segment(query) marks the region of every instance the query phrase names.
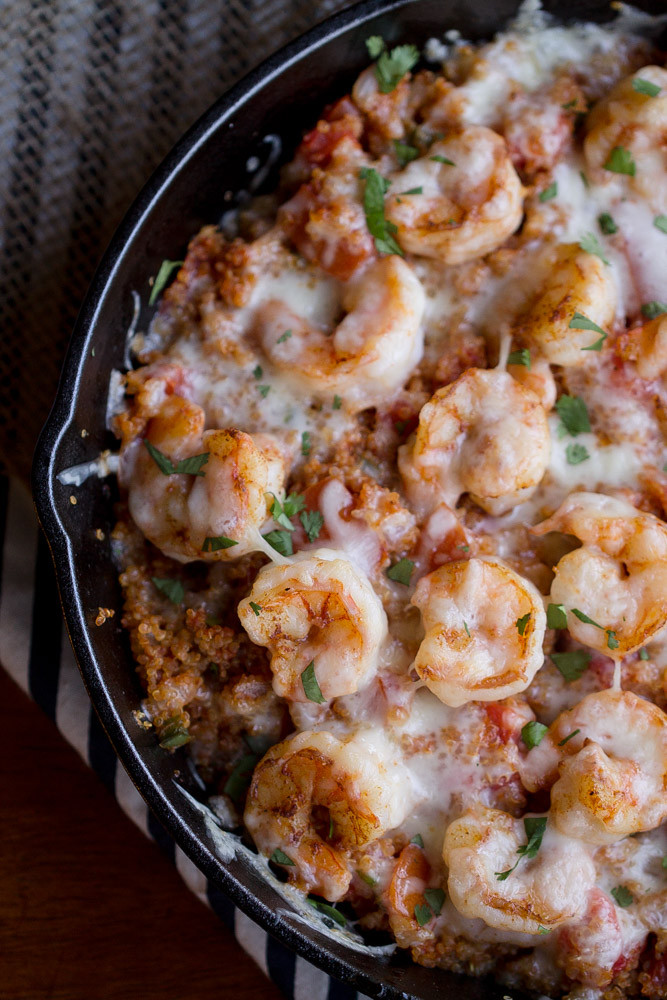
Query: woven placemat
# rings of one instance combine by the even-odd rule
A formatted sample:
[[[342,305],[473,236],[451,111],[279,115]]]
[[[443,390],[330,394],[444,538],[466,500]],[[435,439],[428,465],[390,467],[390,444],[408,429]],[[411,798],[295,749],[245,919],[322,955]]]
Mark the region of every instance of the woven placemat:
[[[0,381],[0,460],[3,468],[27,481],[34,444],[54,397],[64,351],[79,308],[98,261],[133,198],[176,140],[227,88],[268,55],[324,17],[350,4],[336,0],[17,0],[0,3]]]

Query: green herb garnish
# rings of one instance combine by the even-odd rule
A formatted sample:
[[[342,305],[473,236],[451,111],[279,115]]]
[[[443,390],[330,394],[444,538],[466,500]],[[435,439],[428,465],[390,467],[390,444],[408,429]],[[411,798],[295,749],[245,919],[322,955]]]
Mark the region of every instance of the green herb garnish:
[[[667,215],[662,214],[655,217],[653,221],[653,226],[663,233],[667,234]]]
[[[285,342],[292,337],[292,329],[288,329],[278,338],[277,343],[280,344]]]
[[[539,201],[543,203],[548,201],[552,199],[557,196],[558,191],[558,187],[557,182],[554,181],[545,189],[539,194]]]
[[[603,213],[598,216],[598,221],[601,231],[606,235],[613,235],[619,230],[612,216],[608,213]]]
[[[641,306],[641,311],[644,316],[649,319],[653,319],[660,315],[667,313],[667,305],[658,301],[651,301]]]
[[[557,744],[560,747],[564,746],[568,742],[581,731],[579,728],[572,732]]]
[[[516,626],[519,636],[523,637],[525,633],[528,623],[531,617],[531,613],[529,612],[523,616],[516,620]]]
[[[256,616],[259,616],[262,610],[261,606],[254,602],[250,601],[249,604],[250,607]]]
[[[362,168],[359,175],[365,183],[363,197],[363,203],[367,226],[373,238],[376,249],[381,253],[403,255],[403,251],[393,237],[398,228],[391,222],[385,218],[384,205],[384,197],[391,183],[372,168]]]
[[[635,176],[636,172],[636,165],[634,160],[630,151],[621,146],[616,146],[611,151],[607,160],[604,165],[604,169],[615,173],[624,174],[630,176]]]
[[[332,407],[335,410],[339,410],[342,405],[342,399],[339,395],[334,395]]]
[[[547,627],[553,629],[567,629],[567,615],[564,605],[549,603],[547,610]]]
[[[206,536],[202,548],[202,552],[213,552],[226,549],[237,545],[238,542],[225,536]]]
[[[409,585],[411,576],[414,569],[414,562],[404,557],[387,570],[387,574],[388,578],[405,586]]]
[[[559,671],[567,681],[571,681],[579,679],[589,666],[591,659],[591,655],[588,651],[582,650],[575,650],[570,652],[554,653],[550,654],[552,660]]]
[[[163,453],[151,443],[148,439],[144,439],[143,442],[146,448],[162,473],[166,475],[181,474],[192,474],[204,477],[205,473],[202,468],[208,461],[210,453],[203,453],[181,460],[175,464]]]
[[[419,150],[415,147],[404,143],[394,139],[394,148],[396,157],[401,168],[406,166],[419,156]]]
[[[566,459],[569,465],[576,465],[586,460],[590,457],[588,450],[582,445],[578,443],[569,443],[566,448]]]
[[[661,87],[641,77],[635,77],[632,82],[633,89],[637,92],[650,97],[655,97],[659,95],[661,91]]]
[[[160,578],[152,577],[151,580],[158,590],[165,594],[168,599],[176,605],[180,605],[184,597],[184,587],[182,581],[166,578]]]
[[[161,293],[169,281],[173,271],[181,267],[185,261],[170,261],[165,259],[162,262],[154,281],[148,303],[149,306],[153,306]]]
[[[168,749],[173,749],[184,745],[191,741],[191,737],[187,729],[182,725],[177,716],[174,716],[166,721],[161,728],[159,745],[163,748]]]
[[[542,842],[547,823],[547,817],[526,817],[523,822],[527,839],[527,843],[519,847],[516,852],[519,856],[514,866],[506,871],[495,873],[497,879],[501,881],[507,879],[517,866],[523,857],[530,858],[536,857]]]
[[[295,862],[284,853],[280,848],[276,848],[270,858],[270,860],[278,864],[286,866],[295,866]]]
[[[525,367],[530,371],[531,365],[531,361],[530,350],[527,348],[522,348],[514,351],[509,354],[507,361],[508,365],[520,365]]]
[[[634,897],[628,888],[624,886],[618,886],[611,889],[611,894],[619,907],[624,908],[629,907],[634,901]]]
[[[455,162],[444,156],[436,154],[437,155],[431,155],[429,158],[431,161],[446,165],[456,166]]]
[[[314,661],[312,659],[308,665],[301,674],[301,680],[304,692],[308,700],[317,704],[323,704],[326,700],[323,695],[316,677]]]
[[[585,402],[579,397],[575,396],[563,395],[556,402],[555,407],[567,432],[572,436],[576,436],[580,433],[585,432],[589,432],[591,428],[588,413]]]
[[[602,246],[597,237],[591,232],[584,234],[579,243],[580,248],[584,251],[598,257],[604,264],[609,265],[610,263],[604,253]]]
[[[521,729],[521,738],[527,748],[531,749],[539,745],[549,728],[536,720],[531,720]]]
[[[301,436],[301,452],[302,456],[307,457],[310,455],[311,449],[310,432],[304,431]]]
[[[291,534],[289,530],[275,530],[265,534],[262,536],[268,543],[272,547],[283,556],[292,556],[294,551]],[[295,530],[292,526],[291,530]]]
[[[319,511],[303,511],[300,515],[299,519],[307,536],[309,542],[313,542],[318,538],[324,523],[324,519],[322,515]]]

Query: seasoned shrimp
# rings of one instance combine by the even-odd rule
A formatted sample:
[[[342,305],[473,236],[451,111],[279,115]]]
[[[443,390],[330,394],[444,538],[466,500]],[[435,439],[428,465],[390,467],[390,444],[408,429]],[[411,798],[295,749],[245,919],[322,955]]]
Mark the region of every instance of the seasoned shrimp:
[[[257,330],[267,356],[301,391],[343,395],[348,409],[358,411],[391,397],[406,381],[412,369],[421,358],[423,347],[422,319],[425,299],[424,289],[412,269],[400,257],[393,255],[374,262],[359,276],[346,284],[341,302],[347,314],[330,337],[323,331],[311,326],[279,300],[269,300],[257,311]],[[292,331],[288,339],[283,336],[286,330]]]
[[[644,379],[651,380],[659,378],[667,372],[667,313],[643,324],[640,329],[638,338],[636,358],[636,366],[639,376]]]
[[[278,848],[294,863],[285,869],[292,882],[305,891],[313,891],[332,901],[344,897],[351,879],[350,852],[367,844],[401,823],[412,806],[407,773],[382,738],[366,736],[363,731],[343,741],[326,732],[305,731],[271,748],[255,769],[247,800],[244,821],[259,850],[268,857]]]
[[[532,791],[551,785],[551,815],[560,832],[594,844],[609,844],[626,836],[655,828],[667,817],[667,716],[659,707],[627,691],[604,690],[589,694],[574,707],[558,716],[538,746],[528,753],[522,772],[522,782]]]
[[[397,227],[396,238],[403,249],[418,256],[437,258],[450,266],[475,259],[500,246],[520,225],[523,213],[524,190],[510,159],[505,141],[498,134],[483,126],[469,126],[432,145],[427,156],[415,160],[392,178],[391,189],[386,198],[385,216]]]
[[[532,583],[521,577],[499,559],[475,558],[465,561],[447,563],[419,581],[412,602],[421,612],[426,633],[413,666],[431,691],[446,705],[457,707],[470,701],[497,701],[526,689],[543,662],[542,644],[546,627],[546,618],[541,596]]]
[[[533,393],[518,383],[507,372],[470,368],[451,385],[439,389],[421,411],[415,440],[399,449],[399,468],[411,501],[423,511],[441,500],[453,508],[463,492],[468,492],[479,506],[494,516],[505,512],[529,497],[542,479],[548,463],[550,448],[549,430],[544,408]]]
[[[268,518],[266,493],[281,493],[286,472],[284,457],[274,437],[264,434],[249,435],[236,429],[204,430],[205,413],[198,405],[173,394],[165,399],[158,413],[148,421],[144,440],[164,455],[172,465],[193,456],[207,454],[208,458],[197,475],[183,473],[164,474],[141,440],[137,439],[121,453],[122,476],[127,484],[130,514],[143,534],[166,555],[181,562],[197,560],[231,560],[262,547],[259,531]],[[210,543],[204,552],[205,539],[222,537],[235,543],[223,548]]]
[[[564,366],[581,366],[596,355],[588,349],[601,336],[590,329],[577,329],[569,326],[578,312],[607,332],[614,320],[617,295],[612,269],[596,256],[581,250],[578,244],[563,244],[539,262],[546,271],[543,285],[531,299],[513,327],[513,337],[535,347],[548,362]]]
[[[452,903],[464,916],[483,919],[490,927],[532,934],[561,925],[579,916],[586,909],[588,892],[594,883],[595,867],[584,846],[562,835],[548,822],[539,850],[534,858],[521,858],[517,867],[506,879],[498,879],[497,875],[512,868],[517,860],[517,849],[526,843],[525,824],[506,813],[479,805],[453,822],[447,828],[442,855],[449,868],[448,889]]]
[[[587,120],[587,135],[584,141],[584,154],[597,182],[603,182],[619,175],[609,170],[610,158],[613,166],[614,151],[620,150],[629,155],[635,168],[625,175],[629,183],[659,211],[663,210],[667,200],[667,69],[656,66],[646,66],[620,81],[605,98],[598,103],[589,114]],[[651,96],[635,89],[634,83],[638,78],[661,88],[659,95]]]
[[[576,492],[570,495],[552,517],[533,529],[538,536],[554,530],[575,535],[584,544],[562,557],[555,568],[555,575],[551,588],[551,600],[566,607],[570,634],[579,641],[601,652],[621,657],[641,647],[667,623],[667,525],[655,516],[639,511],[626,501],[595,493]],[[575,611],[592,621],[582,621]]]
[[[507,364],[507,372],[525,388],[530,390],[536,395],[547,413],[553,408],[557,397],[557,386],[550,366],[546,359],[538,357],[531,359],[530,367],[520,364]]]
[[[314,674],[323,696],[326,700],[352,693],[367,684],[375,672],[380,647],[387,634],[387,620],[382,604],[366,577],[347,560],[334,551],[321,549],[295,559],[291,566],[266,566],[260,570],[249,596],[240,603],[238,610],[240,620],[252,641],[269,648],[275,693],[291,700],[303,702],[308,701],[301,675],[312,661]]]

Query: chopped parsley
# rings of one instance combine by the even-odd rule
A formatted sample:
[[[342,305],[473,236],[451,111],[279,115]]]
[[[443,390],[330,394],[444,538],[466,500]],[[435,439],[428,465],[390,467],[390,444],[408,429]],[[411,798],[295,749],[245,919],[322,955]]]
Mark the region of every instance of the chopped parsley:
[[[261,755],[254,753],[243,755],[236,764],[227,780],[223,790],[225,794],[229,796],[234,803],[238,804],[243,798],[250,784],[253,772],[255,767],[259,761]]]
[[[388,578],[405,586],[409,586],[411,576],[414,569],[414,562],[404,557],[387,570],[387,576]]]
[[[366,47],[371,59],[376,59],[385,48],[385,43],[381,36],[374,35],[366,39]]]
[[[653,226],[663,233],[667,234],[667,215],[662,214],[655,217],[653,221]]]
[[[324,523],[324,519],[322,515],[319,511],[302,511],[299,517],[299,519],[307,536],[309,542],[313,542],[318,538]]]
[[[639,659],[643,661],[646,661],[650,659],[649,654],[647,649],[642,647],[639,651]]]
[[[553,629],[567,629],[567,615],[564,605],[551,603],[547,607],[547,627]]]
[[[404,76],[415,66],[419,59],[419,52],[415,45],[401,45],[394,47],[391,51],[387,51],[383,43],[383,48],[380,52],[374,68],[375,74],[381,93],[386,94],[391,93],[396,87]]]
[[[615,173],[624,174],[630,176],[635,176],[636,172],[636,165],[634,160],[630,151],[621,146],[616,146],[611,151],[606,162],[604,164],[604,169]]]
[[[439,915],[445,900],[445,891],[441,888],[430,888],[423,891],[424,898],[432,910],[435,916]]]
[[[423,192],[423,186],[418,186],[402,192],[400,192],[401,196],[412,195],[421,195]]]
[[[580,248],[584,251],[598,257],[604,264],[608,265],[610,264],[598,239],[594,234],[589,232],[584,234],[579,243]]]
[[[266,398],[271,389],[270,385],[265,384],[257,386],[262,398]]]
[[[618,886],[611,889],[611,894],[618,906],[622,908],[627,908],[634,902],[634,898],[629,889],[625,886]]]
[[[591,655],[588,651],[582,650],[575,650],[573,651],[558,653],[551,653],[550,657],[561,674],[568,682],[576,680],[580,678],[589,666],[591,659]]]
[[[521,729],[521,738],[527,748],[532,749],[540,744],[544,736],[548,732],[548,727],[535,720],[531,720]]]
[[[585,402],[581,398],[576,396],[562,395],[554,405],[560,417],[566,432],[572,436],[576,436],[580,433],[585,432],[589,432],[591,428],[588,413]]]
[[[465,631],[469,639],[470,637],[471,639],[471,634],[467,623],[464,619],[463,623]]]
[[[308,700],[317,704],[323,704],[326,700],[323,695],[316,677],[315,670],[314,659],[310,662],[301,674],[301,680],[304,692]]]
[[[419,150],[415,147],[404,143],[394,139],[394,148],[396,157],[401,168],[406,166],[419,156]]]
[[[432,909],[428,904],[425,903],[415,904],[414,913],[415,919],[420,927],[421,927],[428,923],[434,916]]]
[[[166,578],[160,578],[152,577],[151,579],[156,588],[164,594],[170,601],[176,605],[180,605],[184,597],[184,587],[182,581]]]
[[[660,315],[667,313],[667,305],[658,301],[651,301],[641,306],[641,311],[644,316],[649,319],[653,319]]]
[[[259,616],[262,610],[261,606],[254,602],[250,601],[249,604],[250,607],[256,616]]]
[[[650,97],[655,97],[659,95],[661,91],[661,87],[641,77],[635,77],[632,82],[633,89],[637,92]]]
[[[566,450],[566,459],[568,464],[573,465],[579,464],[586,460],[590,457],[588,450],[581,444],[573,442],[567,445]]]
[[[313,898],[309,896],[306,901],[317,910],[341,926],[346,926],[347,921],[343,914],[333,906],[325,902]]]
[[[302,456],[307,457],[310,455],[311,449],[310,432],[304,431],[301,436],[301,452]]]
[[[584,171],[580,169],[579,173],[580,177],[585,188],[588,189],[590,188],[590,183]]]
[[[362,168],[359,175],[365,183],[363,197],[364,210],[368,229],[373,237],[376,249],[381,253],[403,255],[403,252],[394,238],[397,226],[385,218],[384,207],[384,197],[391,183],[372,168]]]
[[[619,643],[615,636],[615,632],[611,629],[607,629],[600,625],[584,613],[577,609],[572,609],[572,613],[581,621],[586,624],[592,625],[596,628],[606,632],[607,638],[607,645],[609,649],[618,649]]]
[[[263,368],[258,364],[253,370],[252,374],[256,380],[262,379],[263,373]]]
[[[284,853],[280,848],[276,848],[270,858],[270,860],[278,864],[286,866],[295,866],[295,862]]]
[[[567,743],[575,736],[580,733],[581,730],[578,728],[573,731],[556,745],[560,747],[564,746]]]
[[[527,348],[522,348],[511,352],[508,357],[507,362],[510,365],[520,365],[525,367],[530,371],[531,365],[531,361],[530,350]]]
[[[291,531],[295,529],[293,527],[289,530],[275,530],[267,533],[262,536],[268,543],[272,547],[283,556],[292,556],[294,551],[292,542]]]
[[[417,834],[411,839],[410,843],[420,848],[424,849],[424,843],[421,834]]]
[[[495,873],[497,880],[505,881],[518,865],[523,857],[530,858],[536,857],[542,842],[547,823],[547,817],[526,817],[523,822],[527,839],[527,843],[519,847],[516,852],[519,856],[514,866],[506,871]]]
[[[225,536],[206,536],[202,548],[202,552],[213,552],[226,549],[237,545],[238,542]]]
[[[610,629],[606,629],[607,643],[607,647],[611,650],[617,649],[619,645],[619,642],[616,637],[615,631]]]
[[[149,306],[153,306],[169,281],[173,271],[179,269],[184,263],[184,261],[172,261],[164,259],[162,262],[154,281],[148,303]]]
[[[543,203],[548,201],[552,199],[557,196],[558,191],[558,187],[557,182],[554,181],[545,189],[539,194],[539,201]]]
[[[356,872],[359,877],[369,886],[375,886],[378,880],[369,874],[357,869]]]
[[[523,616],[516,620],[516,626],[519,636],[523,637],[525,633],[528,623],[531,617],[531,613],[529,612]]]
[[[339,410],[342,405],[342,399],[339,395],[334,395],[332,407],[335,410]]]
[[[165,749],[174,749],[190,742],[191,738],[187,730],[179,721],[177,715],[167,720],[160,731],[160,737],[159,746]]]
[[[603,213],[598,216],[598,223],[603,234],[608,235],[613,235],[619,230],[612,216],[608,213]]]
[[[202,468],[208,461],[210,453],[203,453],[181,460],[175,464],[163,453],[146,439],[143,442],[146,448],[160,470],[164,475],[181,474],[192,474],[204,477],[205,473]]]
[[[277,343],[280,344],[285,342],[292,337],[292,329],[288,329],[278,338]]]
[[[436,154],[429,157],[431,161],[446,165],[456,166],[455,162],[444,156]]]

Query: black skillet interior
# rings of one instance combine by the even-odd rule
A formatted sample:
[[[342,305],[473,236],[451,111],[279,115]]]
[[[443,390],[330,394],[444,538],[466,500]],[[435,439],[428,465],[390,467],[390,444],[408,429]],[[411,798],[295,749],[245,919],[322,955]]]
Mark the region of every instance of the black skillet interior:
[[[174,772],[180,770],[179,782],[197,798],[201,795],[181,750],[173,756],[158,747],[153,736],[139,728],[133,715],[140,697],[127,639],[116,618],[99,627],[94,624],[98,606],[120,608],[120,594],[107,540],[113,523],[113,480],[89,479],[81,489],[62,485],[56,477],[61,470],[95,458],[102,448],[115,446],[104,426],[110,370],[123,368],[124,336],[133,315],[132,289],[143,296],[139,329],[145,329],[152,312],[147,305],[148,281],[164,258],[181,259],[188,240],[203,224],[218,220],[231,203],[229,194],[248,186],[246,160],[255,155],[264,163],[271,146],[266,135],[280,136],[284,161],[327,101],[348,91],[356,75],[368,62],[364,41],[370,34],[381,34],[388,42],[411,41],[419,45],[453,27],[472,40],[490,38],[517,9],[517,0],[366,0],[323,23],[264,63],[212,107],[174,149],[143,190],[120,227],[97,272],[73,333],[56,402],[37,446],[33,470],[34,499],[54,557],[68,629],[88,691],[103,724],[131,778],[160,820],[203,873],[256,921],[303,956],[372,997],[486,1000],[500,999],[507,991],[494,983],[416,967],[400,955],[384,960],[351,950],[322,934],[315,918],[311,931],[298,930],[275,913],[287,904],[239,857],[223,865],[201,816],[175,787]],[[573,0],[544,5],[563,19],[606,20],[613,15],[607,2]],[[653,14],[665,11],[663,0],[647,0],[636,5]],[[276,178],[277,161],[263,185],[269,191]],[[105,541],[97,540],[96,529],[103,530]],[[68,498],[76,491],[76,507]]]

